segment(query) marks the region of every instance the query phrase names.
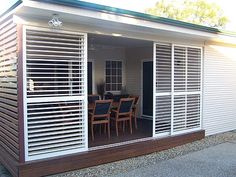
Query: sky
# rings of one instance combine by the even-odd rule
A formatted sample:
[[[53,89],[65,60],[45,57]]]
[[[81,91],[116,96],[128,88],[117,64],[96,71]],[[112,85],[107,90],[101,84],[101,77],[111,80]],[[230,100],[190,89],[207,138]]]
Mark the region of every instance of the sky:
[[[139,12],[144,12],[145,9],[151,7],[153,7],[158,0],[82,0],[84,1],[96,3],[120,8],[125,9],[131,10]],[[227,16],[229,18],[229,22],[226,27],[226,30],[232,31],[236,31],[236,21],[235,14],[236,0],[207,0],[210,2],[214,2],[218,4],[223,9],[225,16]],[[2,13],[13,4],[17,1],[15,0],[1,0],[0,13],[1,14]]]

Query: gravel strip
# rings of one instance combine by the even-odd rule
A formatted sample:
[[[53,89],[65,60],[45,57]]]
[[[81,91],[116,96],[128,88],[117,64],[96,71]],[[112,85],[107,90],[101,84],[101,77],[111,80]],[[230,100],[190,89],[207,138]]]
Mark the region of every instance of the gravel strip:
[[[236,141],[236,130],[233,131],[219,134],[215,135],[209,136],[202,140],[180,146],[167,150],[151,154],[128,159],[106,164],[74,171],[64,173],[50,176],[51,177],[110,177],[118,174],[123,173],[136,169],[147,166],[154,165],[159,162],[164,160],[168,160],[176,157],[179,156],[187,154],[191,152],[199,151],[206,148],[217,145],[222,143],[229,142],[235,143]],[[6,169],[4,169],[0,164],[0,177],[10,177],[10,176]]]
[[[49,177],[106,177],[110,177],[114,175],[127,172],[136,169],[147,166],[153,165],[161,161],[170,159],[196,151],[199,151],[203,149],[223,143],[228,142],[235,142],[236,140],[236,130],[230,132],[209,136],[202,140],[180,146],[167,150],[138,157],[106,164],[88,168],[69,172],[51,176]]]

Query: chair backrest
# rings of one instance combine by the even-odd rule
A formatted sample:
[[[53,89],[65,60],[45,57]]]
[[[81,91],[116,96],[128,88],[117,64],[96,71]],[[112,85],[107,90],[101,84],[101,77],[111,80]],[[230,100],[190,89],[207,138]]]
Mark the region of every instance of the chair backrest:
[[[113,98],[114,103],[115,102],[119,102],[120,100],[120,99],[124,98],[128,98],[129,96],[129,94],[123,94],[119,95],[114,95]]]
[[[113,94],[111,92],[107,92],[104,96],[104,99],[107,100],[109,99],[113,99]]]
[[[95,103],[95,101],[100,100],[100,96],[98,95],[88,95],[88,103]]]
[[[134,105],[137,105],[139,102],[140,97],[136,95],[130,95],[129,98],[134,98]]]
[[[95,100],[95,105],[94,110],[93,112],[94,116],[99,116],[109,114],[110,112],[112,101],[113,100],[97,100],[96,102]]]
[[[122,98],[121,97],[120,102],[118,109],[118,112],[121,113],[131,113],[133,104],[134,102],[134,98]]]

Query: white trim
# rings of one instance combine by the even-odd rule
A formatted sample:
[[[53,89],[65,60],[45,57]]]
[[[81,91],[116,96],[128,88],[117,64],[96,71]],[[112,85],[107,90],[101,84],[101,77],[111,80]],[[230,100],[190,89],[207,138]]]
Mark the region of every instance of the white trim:
[[[195,129],[190,129],[184,130],[173,132],[172,136],[183,134],[189,133],[197,131],[202,130],[201,128],[193,128]]]
[[[141,117],[148,117],[150,118],[154,116],[144,115],[143,112],[143,63],[146,62],[153,62],[153,59],[142,59],[141,62],[141,85],[140,89],[141,87],[140,92],[141,92],[140,95],[141,95],[140,100],[140,111]],[[153,81],[154,79],[154,69],[153,71]],[[154,85],[153,87],[153,94],[154,92]],[[153,64],[154,66],[154,63]]]
[[[202,130],[203,126],[203,119],[202,114],[203,116],[203,100],[204,94],[203,96],[204,90],[203,90],[204,88],[203,84],[204,84],[203,78],[204,74],[203,76],[204,72],[204,67],[203,69],[204,61],[203,63],[204,58],[203,56],[204,48],[201,48],[201,80],[200,84],[201,82],[200,93],[201,91],[200,96],[200,126]]]
[[[84,150],[82,149],[79,151],[85,151],[88,150],[88,112],[87,105],[88,107],[88,102],[87,95],[88,97],[87,86],[87,80],[88,76],[87,73],[87,69],[88,53],[88,35],[86,34],[84,34],[84,60],[85,58],[84,65],[85,66],[84,70],[85,74],[84,72],[85,87],[84,90],[85,88],[84,94],[85,98],[84,99],[84,110],[85,114],[84,116],[85,122],[84,120],[85,125],[84,129],[85,133],[85,148]]]
[[[171,94],[171,92],[165,92],[161,93],[155,93],[155,96],[170,96]]]
[[[154,138],[156,135],[156,125],[155,127],[156,121],[156,44],[157,43],[153,42],[153,60],[152,58],[153,64],[153,132],[152,134]]]
[[[171,129],[170,134],[172,135],[174,131],[174,126],[173,128],[174,122],[174,44],[172,44],[171,47]]]
[[[186,53],[185,60],[185,91],[187,92],[187,86],[188,72],[188,55],[187,48],[185,48],[185,55]],[[187,125],[187,94],[189,94],[189,92],[185,94],[184,93],[185,97],[185,128]]]
[[[126,73],[124,65],[125,66],[124,64],[125,60],[123,59],[124,60],[120,59],[105,59],[104,64],[104,75],[105,89],[105,93],[110,92],[114,94],[120,94],[123,87],[126,86],[125,81],[125,77],[123,77],[127,74]],[[122,64],[122,74],[121,72],[122,76],[122,87],[120,91],[119,90],[113,91],[106,91],[106,62],[108,61],[120,61]]]
[[[25,157],[25,161],[28,161],[28,130],[27,107],[27,85],[26,68],[26,26],[23,26],[23,43],[22,47],[23,57],[22,62],[23,76],[22,80],[23,84],[23,95],[24,117],[24,135]]]

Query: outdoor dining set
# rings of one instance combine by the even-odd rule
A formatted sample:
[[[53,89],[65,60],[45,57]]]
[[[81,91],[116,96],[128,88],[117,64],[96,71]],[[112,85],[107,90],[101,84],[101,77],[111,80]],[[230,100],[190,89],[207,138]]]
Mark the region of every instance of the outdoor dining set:
[[[92,139],[93,141],[94,139],[94,129],[96,125],[100,125],[100,131],[102,126],[104,127],[104,132],[109,134],[108,135],[108,139],[109,137],[110,139],[111,123],[114,125],[117,137],[119,134],[119,128],[122,127],[124,132],[127,125],[129,128],[130,134],[132,134],[132,123],[134,119],[135,128],[137,129],[137,107],[139,100],[139,96],[133,95],[104,95],[104,99],[101,99],[100,95],[88,95],[88,107],[89,125],[91,133]]]

